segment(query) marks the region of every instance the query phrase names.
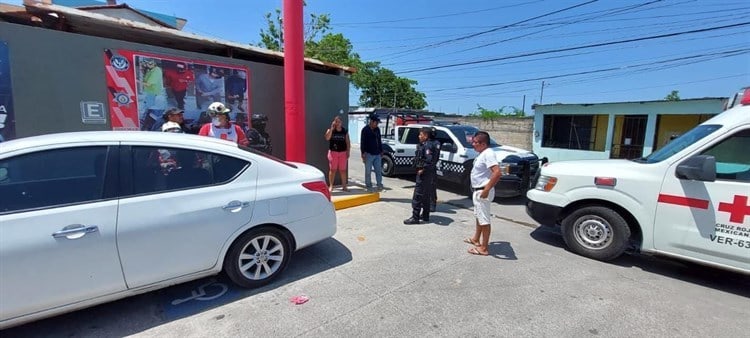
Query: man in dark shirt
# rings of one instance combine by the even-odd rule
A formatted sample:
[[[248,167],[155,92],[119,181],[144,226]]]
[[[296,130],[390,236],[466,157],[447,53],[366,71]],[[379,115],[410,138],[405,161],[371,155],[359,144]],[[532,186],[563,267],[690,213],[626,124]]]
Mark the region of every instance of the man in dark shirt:
[[[376,179],[377,191],[381,191],[383,189],[382,178],[382,163],[381,158],[382,152],[382,143],[381,134],[378,125],[380,119],[376,113],[372,113],[369,117],[368,125],[361,130],[360,139],[360,148],[363,161],[365,165],[365,184],[368,191],[373,191],[373,188],[371,178],[371,172],[374,168]]]

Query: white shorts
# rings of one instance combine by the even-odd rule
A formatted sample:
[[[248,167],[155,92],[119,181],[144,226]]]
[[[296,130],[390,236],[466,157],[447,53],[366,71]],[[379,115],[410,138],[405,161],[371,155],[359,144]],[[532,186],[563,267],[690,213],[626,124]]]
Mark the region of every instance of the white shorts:
[[[473,193],[472,198],[474,206],[474,214],[478,221],[479,225],[491,225],[491,211],[490,213],[491,204],[494,198],[495,193],[495,189],[493,187],[489,192],[487,200],[480,197],[482,190],[478,190]]]

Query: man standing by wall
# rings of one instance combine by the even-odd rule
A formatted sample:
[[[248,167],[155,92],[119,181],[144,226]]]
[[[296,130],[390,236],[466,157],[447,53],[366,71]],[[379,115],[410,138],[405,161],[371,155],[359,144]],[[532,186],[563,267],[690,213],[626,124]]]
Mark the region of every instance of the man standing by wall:
[[[179,62],[175,64],[175,69],[165,69],[165,84],[172,94],[177,108],[184,110],[185,106],[185,98],[188,86],[195,80],[193,72],[187,69],[185,63]]]
[[[234,70],[233,74],[227,79],[227,103],[232,106],[233,106],[240,112],[245,112],[243,105],[245,94],[247,90],[247,84],[246,75],[245,71],[239,70]]]
[[[470,176],[471,187],[473,192],[472,196],[476,225],[474,237],[464,239],[464,241],[475,246],[467,250],[471,254],[485,256],[489,254],[488,249],[490,233],[491,233],[491,203],[495,195],[495,185],[501,177],[501,172],[493,150],[489,148],[489,142],[490,138],[488,133],[483,131],[479,131],[473,136],[472,144],[474,148],[479,154],[474,160]]]
[[[361,154],[365,167],[365,184],[368,191],[374,191],[371,180],[371,172],[374,168],[376,177],[377,191],[383,190],[382,177],[382,163],[381,159],[382,153],[382,143],[381,134],[377,124],[381,121],[376,112],[369,115],[369,124],[362,128],[360,136],[360,146]]]
[[[224,102],[223,97],[225,90],[223,75],[223,72],[215,67],[209,66],[207,72],[200,75],[199,76],[196,83],[196,104],[198,109],[203,110],[207,109],[207,106],[213,102]]]
[[[144,73],[142,83],[142,90],[145,97],[144,100],[144,112],[149,112],[149,110],[153,110],[164,109],[164,107],[157,107],[156,101],[158,97],[165,94],[165,89],[163,83],[163,76],[162,69],[159,67],[154,59],[146,59],[143,61]]]

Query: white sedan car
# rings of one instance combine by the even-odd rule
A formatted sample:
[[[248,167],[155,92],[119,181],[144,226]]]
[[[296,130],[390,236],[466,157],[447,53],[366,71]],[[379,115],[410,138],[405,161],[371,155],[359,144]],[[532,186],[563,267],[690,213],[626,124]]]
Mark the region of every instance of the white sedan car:
[[[336,216],[322,171],[306,164],[286,162],[239,147],[234,143],[207,137],[170,133],[105,131],[56,134],[18,139],[0,143],[0,328],[7,327],[211,275],[224,271],[233,282],[243,287],[255,287],[268,283],[281,273],[295,251],[333,236],[336,229]]]

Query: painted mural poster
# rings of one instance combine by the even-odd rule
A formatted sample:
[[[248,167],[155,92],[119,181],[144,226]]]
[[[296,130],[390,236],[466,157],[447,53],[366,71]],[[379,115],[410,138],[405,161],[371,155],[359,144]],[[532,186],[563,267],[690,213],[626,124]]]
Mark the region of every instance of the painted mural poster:
[[[11,139],[15,137],[15,118],[13,108],[11,83],[10,74],[9,51],[7,44],[0,40],[0,142]]]
[[[139,130],[158,131],[164,122],[163,115],[166,110],[174,107],[183,110],[186,132],[197,133],[203,124],[210,122],[211,118],[206,113],[207,107],[214,102],[221,102],[231,109],[230,119],[247,131],[251,130],[252,124],[248,117],[252,118],[249,87],[249,71],[246,67],[186,59],[172,56],[159,55],[127,50],[113,50],[107,49],[104,56],[111,121],[113,130]]]

